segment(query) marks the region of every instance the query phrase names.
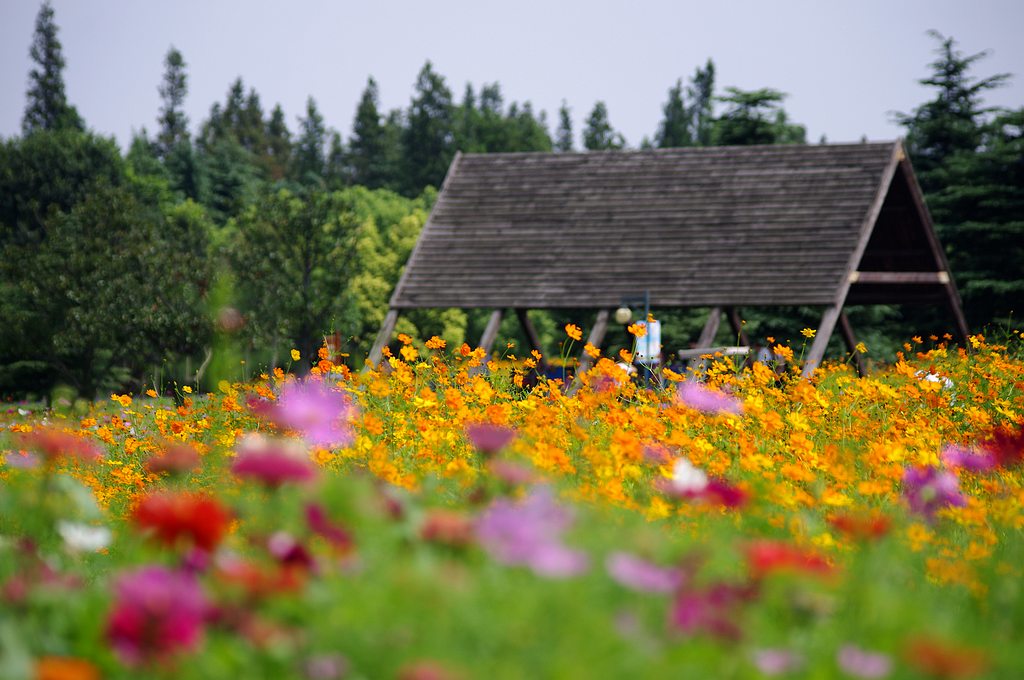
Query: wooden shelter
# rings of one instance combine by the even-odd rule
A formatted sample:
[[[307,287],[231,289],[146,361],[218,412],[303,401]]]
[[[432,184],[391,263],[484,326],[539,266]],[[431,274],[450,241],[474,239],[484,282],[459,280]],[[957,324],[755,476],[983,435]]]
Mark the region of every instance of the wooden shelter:
[[[599,312],[588,341],[601,344],[610,310],[648,290],[651,307],[711,307],[710,315],[697,347],[709,347],[723,314],[739,329],[739,307],[809,305],[822,307],[822,318],[807,359],[807,375],[821,360],[837,324],[851,349],[857,343],[842,308],[849,304],[937,304],[946,306],[963,341],[967,333],[960,298],[901,142],[855,144],[721,147],[575,153],[458,154],[453,160],[437,200],[390,301],[389,310],[369,358],[376,364],[402,310],[414,308],[489,308],[494,310],[479,345],[491,349],[504,311],[515,310],[532,344],[538,343],[525,311],[540,308],[593,308]]]

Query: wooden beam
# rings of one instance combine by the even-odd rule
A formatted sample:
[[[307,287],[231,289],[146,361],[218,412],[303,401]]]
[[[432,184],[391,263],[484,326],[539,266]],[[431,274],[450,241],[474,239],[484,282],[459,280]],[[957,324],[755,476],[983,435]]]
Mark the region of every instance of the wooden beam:
[[[750,342],[745,330],[739,311],[736,307],[727,307],[727,314],[734,337],[739,339],[741,345],[750,346]]]
[[[381,359],[383,349],[390,339],[398,319],[399,313],[398,309],[390,308],[384,320],[369,354],[368,359],[369,364],[363,367],[363,372],[377,366]]]
[[[606,309],[603,309],[598,312],[597,317],[586,342],[596,347],[600,347],[607,330],[610,311]],[[577,375],[581,374],[590,369],[593,362],[592,357],[584,351],[582,351],[577,371]]]
[[[483,348],[489,356],[493,345],[496,339],[502,319],[504,310],[499,308],[493,311],[484,330],[479,343],[479,347]]]
[[[547,364],[546,357],[540,343],[539,337],[534,327],[527,314],[528,310],[524,308],[515,308],[516,315],[531,347],[542,355],[542,359],[538,363],[538,369],[543,371]]]
[[[845,311],[841,311],[839,317],[839,324],[842,336],[849,352],[851,353],[859,376],[863,377],[866,373],[864,362],[861,353],[857,351],[857,341],[851,324]]]
[[[816,332],[814,340],[805,362],[802,374],[804,378],[810,377],[815,369],[822,361],[829,341],[833,333],[842,309],[841,305],[831,305],[825,309],[821,322]]]
[[[950,280],[949,274],[945,271],[925,272],[896,272],[884,271],[880,272],[860,271],[850,272],[849,279],[850,283],[875,284],[948,284]]]
[[[722,308],[717,306],[710,309],[709,316],[698,340],[695,349],[709,348],[712,344],[717,333],[721,320],[722,312]],[[689,368],[695,370],[701,362],[700,357],[692,359],[689,363]]]

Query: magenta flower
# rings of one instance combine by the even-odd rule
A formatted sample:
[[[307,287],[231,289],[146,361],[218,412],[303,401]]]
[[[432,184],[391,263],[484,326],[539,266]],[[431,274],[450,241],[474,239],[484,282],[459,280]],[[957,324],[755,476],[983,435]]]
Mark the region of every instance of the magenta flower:
[[[562,543],[562,534],[571,526],[572,518],[568,510],[556,504],[548,489],[533,491],[527,498],[517,503],[504,499],[497,499],[478,519],[476,525],[477,538],[483,548],[495,559],[503,564],[527,566],[539,575],[551,577],[565,577],[579,574],[588,567],[588,559],[584,553],[569,548]]]
[[[465,425],[465,431],[472,445],[478,450],[487,455],[494,455],[507,446],[515,437],[515,430],[499,425],[488,423],[473,423]]]
[[[945,466],[952,469],[962,469],[974,472],[988,472],[996,467],[996,458],[988,452],[980,452],[954,445],[947,445],[940,454],[941,459]]]
[[[122,575],[115,584],[115,602],[107,623],[107,639],[124,663],[134,665],[163,661],[176,653],[194,650],[201,642],[207,606],[201,587],[192,575],[160,566],[148,566]]]
[[[694,381],[685,381],[680,384],[677,390],[677,397],[680,402],[693,409],[712,414],[724,413],[741,414],[743,409],[741,401],[735,397],[720,391],[707,388],[701,384]]]
[[[308,443],[314,446],[333,448],[350,446],[354,440],[354,432],[349,422],[355,414],[356,408],[348,396],[319,380],[309,378],[304,381],[287,383],[283,388],[269,415],[278,426],[299,432]]]
[[[342,526],[331,521],[328,517],[323,507],[317,503],[308,503],[305,508],[305,514],[308,526],[315,533],[321,536],[334,546],[343,551],[349,551],[353,546],[353,539],[350,533]]]
[[[715,637],[731,640],[738,640],[741,636],[741,631],[737,622],[742,604],[751,598],[753,594],[750,586],[738,586],[719,582],[702,590],[684,589],[678,592],[670,613],[669,621],[672,626],[686,635],[709,634]]]
[[[237,455],[231,468],[233,473],[239,477],[255,479],[274,489],[287,482],[301,483],[310,481],[316,477],[316,467],[306,451],[296,441],[274,440],[268,439],[257,434],[249,434],[235,447]]]
[[[841,670],[850,676],[867,680],[874,680],[887,677],[892,671],[892,662],[889,656],[883,654],[869,652],[849,644],[843,646],[837,653],[837,662]]]
[[[931,520],[937,511],[948,506],[962,507],[966,505],[966,500],[959,490],[959,480],[953,473],[935,468],[908,467],[905,471],[903,479],[903,493],[911,510]]]
[[[657,593],[670,593],[675,591],[684,583],[685,575],[681,569],[660,567],[628,553],[616,552],[609,555],[606,561],[606,569],[613,580],[623,586],[640,592]]]

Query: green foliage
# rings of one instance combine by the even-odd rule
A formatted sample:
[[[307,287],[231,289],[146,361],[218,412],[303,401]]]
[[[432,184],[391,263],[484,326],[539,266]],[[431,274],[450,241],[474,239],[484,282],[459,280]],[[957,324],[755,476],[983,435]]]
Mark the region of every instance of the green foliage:
[[[713,137],[717,145],[740,145],[806,143],[806,132],[803,126],[791,124],[781,105],[787,95],[774,89],[764,88],[753,91],[746,91],[733,87],[725,88],[729,94],[718,99],[730,106],[716,122]]]
[[[327,130],[322,116],[319,112],[314,99],[309,96],[306,107],[306,116],[299,121],[299,131],[293,151],[291,177],[301,184],[312,186],[323,186],[326,173],[326,158]]]
[[[165,59],[165,74],[159,90],[162,102],[159,119],[160,129],[157,138],[157,142],[160,155],[166,159],[181,143],[188,141],[188,120],[183,110],[184,101],[188,90],[184,59],[177,49],[171,47]]]
[[[614,131],[609,121],[607,106],[603,101],[597,101],[586,121],[586,126],[583,132],[583,140],[584,148],[588,150],[605,150],[620,149],[625,146],[625,141],[622,135]]]
[[[435,72],[429,60],[418,74],[413,97],[406,118],[406,125],[402,132],[403,166],[403,192],[409,196],[417,195],[425,186],[440,187],[455,152],[454,137],[454,109],[451,93],[443,77]]]
[[[692,77],[687,90],[688,97],[691,103],[689,109],[691,124],[691,137],[698,146],[709,146],[713,142],[714,120],[713,112],[714,98],[715,68],[710,57],[703,68],[698,67]]]
[[[683,88],[681,80],[677,80],[674,86],[669,90],[668,99],[663,107],[663,118],[656,137],[657,148],[669,148],[689,146],[694,142],[691,135],[690,115],[683,101]]]
[[[571,113],[564,99],[559,110],[559,125],[556,133],[556,137],[554,147],[556,151],[567,152],[573,150],[573,135]]]
[[[38,130],[58,130],[63,129],[84,130],[84,124],[76,109],[67,102],[63,77],[64,61],[61,45],[57,37],[57,28],[52,7],[48,1],[43,3],[37,16],[30,56],[35,64],[29,75],[30,85],[27,94],[27,103],[22,126],[26,135]]]
[[[124,163],[113,141],[73,129],[41,130],[0,144],[0,244],[13,241],[37,241],[45,237],[47,217],[54,211],[67,211],[90,194],[97,184],[120,185],[124,176]]]
[[[389,132],[379,113],[379,96],[377,82],[371,77],[368,81],[358,105],[353,125],[353,133],[350,139],[348,157],[351,170],[353,183],[373,189],[380,188],[397,189],[397,156],[400,151],[396,148],[394,135],[389,136]]]

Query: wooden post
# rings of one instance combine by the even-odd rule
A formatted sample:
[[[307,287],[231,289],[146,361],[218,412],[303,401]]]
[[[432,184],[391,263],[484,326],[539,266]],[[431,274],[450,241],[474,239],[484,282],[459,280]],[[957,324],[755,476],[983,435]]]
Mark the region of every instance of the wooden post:
[[[735,337],[737,337],[740,345],[746,346],[750,347],[750,342],[743,325],[741,317],[737,308],[733,307],[728,307],[727,313],[731,328]]]
[[[607,330],[610,313],[608,309],[603,309],[598,312],[597,317],[586,342],[596,347],[600,347]],[[577,380],[570,392],[574,391],[578,388],[579,376],[590,368],[593,362],[592,357],[584,351],[582,351],[576,374]]]
[[[482,334],[479,345],[489,355],[498,333],[504,310],[499,308],[493,311]]]
[[[710,348],[713,343],[721,321],[722,311],[722,307],[712,307],[707,321],[696,344],[696,349],[706,348]],[[689,361],[689,368],[695,370],[702,362],[701,358],[697,357]]]
[[[527,313],[528,309],[516,308],[516,315],[531,347],[542,355],[542,359],[538,363],[538,367],[541,371],[545,370],[547,363],[538,335],[535,328],[529,319]]]
[[[841,305],[833,304],[825,309],[820,325],[816,332],[813,344],[806,359],[802,374],[804,378],[810,377],[823,358],[829,341],[833,333],[842,309]]]
[[[861,353],[857,351],[857,341],[851,324],[845,311],[841,311],[839,317],[839,324],[842,336],[849,351],[853,357],[855,366],[859,376],[863,377],[866,373],[864,362]]]
[[[399,313],[398,309],[390,308],[383,322],[374,344],[371,349],[368,357],[369,365],[363,367],[363,372],[369,370],[371,366],[375,367],[380,361],[384,347],[390,339],[398,319]]]

